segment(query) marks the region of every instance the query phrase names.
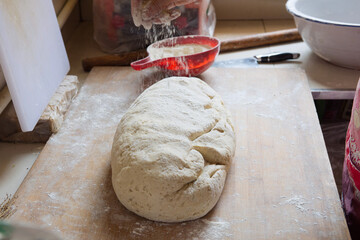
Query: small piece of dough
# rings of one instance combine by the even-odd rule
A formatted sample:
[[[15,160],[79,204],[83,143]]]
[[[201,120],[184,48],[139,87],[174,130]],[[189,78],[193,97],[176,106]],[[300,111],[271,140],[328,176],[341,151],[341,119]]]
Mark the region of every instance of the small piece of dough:
[[[235,149],[235,136],[229,113],[224,106],[221,97],[204,82],[197,78],[171,77],[162,80],[145,90],[133,103],[120,121],[114,137],[111,156],[112,178],[113,187],[120,202],[129,210],[151,220],[166,222],[176,222],[192,220],[203,216],[211,210],[217,202],[224,186],[226,177]]]

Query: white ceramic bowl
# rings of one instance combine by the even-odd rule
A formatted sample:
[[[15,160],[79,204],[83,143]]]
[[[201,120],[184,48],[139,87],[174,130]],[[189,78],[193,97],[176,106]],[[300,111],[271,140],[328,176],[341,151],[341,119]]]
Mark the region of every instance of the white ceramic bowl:
[[[286,5],[288,10],[294,17],[297,28],[303,39],[316,54],[322,58],[332,63],[345,67],[356,69],[360,69],[360,0],[289,0]]]

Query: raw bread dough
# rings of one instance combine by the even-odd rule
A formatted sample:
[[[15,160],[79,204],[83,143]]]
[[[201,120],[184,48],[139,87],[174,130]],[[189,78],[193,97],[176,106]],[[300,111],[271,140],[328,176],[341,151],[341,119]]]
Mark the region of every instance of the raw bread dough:
[[[188,55],[200,53],[208,50],[212,48],[210,47],[205,45],[195,44],[180,44],[182,45],[177,45],[170,47],[152,47],[148,48],[149,55],[151,60],[156,60],[164,58],[175,57],[185,56]]]
[[[224,186],[227,173],[235,148],[235,135],[229,112],[225,109],[221,97],[204,82],[197,78],[171,77],[162,80],[145,90],[133,103],[120,121],[114,138],[111,156],[112,178],[113,187],[120,202],[129,210],[139,215],[152,220],[167,222],[177,222],[195,219],[203,216],[211,210],[217,202]]]

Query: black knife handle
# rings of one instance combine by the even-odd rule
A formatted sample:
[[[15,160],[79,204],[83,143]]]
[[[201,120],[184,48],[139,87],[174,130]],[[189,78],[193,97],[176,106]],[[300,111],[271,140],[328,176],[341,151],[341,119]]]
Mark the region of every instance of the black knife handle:
[[[300,54],[298,53],[291,53],[286,52],[282,53],[275,53],[264,55],[258,55],[254,56],[258,63],[267,63],[278,62],[290,59],[296,59],[300,57]]]

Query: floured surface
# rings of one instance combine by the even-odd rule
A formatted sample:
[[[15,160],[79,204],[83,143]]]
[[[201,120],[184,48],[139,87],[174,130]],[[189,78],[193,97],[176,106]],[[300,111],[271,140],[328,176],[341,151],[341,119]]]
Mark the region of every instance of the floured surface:
[[[117,199],[111,184],[110,154],[112,141],[117,124],[125,111],[140,93],[161,77],[148,71],[136,73],[129,68],[95,68],[90,75],[70,108],[63,125],[59,132],[50,139],[17,193],[14,205],[14,213],[9,220],[32,222],[50,229],[62,235],[64,239],[268,239],[345,239],[349,237],[312,99],[303,72],[291,69],[210,69],[201,76],[216,91],[220,94],[232,115],[237,136],[236,151],[223,193],[218,203],[212,211],[201,219],[189,222],[174,224],[156,223],[137,216],[126,210]]]

